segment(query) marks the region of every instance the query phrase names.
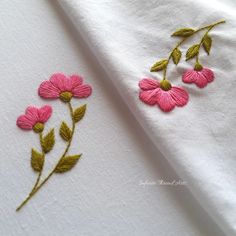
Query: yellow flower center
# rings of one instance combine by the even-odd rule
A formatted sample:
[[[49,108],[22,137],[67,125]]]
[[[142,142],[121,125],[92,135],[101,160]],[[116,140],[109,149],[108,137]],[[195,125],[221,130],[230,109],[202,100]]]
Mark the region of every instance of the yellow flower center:
[[[165,91],[167,91],[171,89],[172,88],[171,84],[168,80],[164,79],[160,82],[160,88]]]
[[[34,132],[39,133],[41,133],[42,132],[44,128],[44,124],[39,122],[37,122],[33,127]]]
[[[72,97],[73,96],[71,92],[66,92],[68,91],[60,93],[60,96],[59,96],[61,100],[61,101],[66,102],[64,103],[70,102],[70,101]]]

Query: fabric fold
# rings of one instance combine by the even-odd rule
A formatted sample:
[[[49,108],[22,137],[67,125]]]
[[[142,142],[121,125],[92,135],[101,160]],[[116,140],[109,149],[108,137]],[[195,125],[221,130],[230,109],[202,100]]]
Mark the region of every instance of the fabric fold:
[[[235,171],[236,165],[236,150],[235,146],[236,140],[236,105],[234,101],[236,94],[236,69],[235,65],[236,57],[235,53],[236,23],[234,13],[227,3],[224,4],[218,1],[211,1],[211,5],[203,1],[170,1],[147,1],[105,0],[99,1],[58,0],[60,4],[109,76],[119,93],[143,128],[151,139],[173,167],[181,178],[188,182],[188,187],[195,197],[208,212],[225,233],[230,236],[236,234],[236,175]],[[213,48],[210,57],[204,56],[200,59],[215,72],[216,80],[204,89],[199,89],[192,85],[184,86],[189,93],[190,99],[188,105],[182,108],[175,108],[171,113],[165,113],[155,106],[149,106],[141,102],[138,97],[139,91],[138,82],[145,77],[154,77],[149,71],[151,65],[159,58],[166,56],[175,42],[174,38],[169,37],[175,29],[183,27],[198,27],[210,24],[223,18],[227,20],[226,24],[216,27],[211,34],[213,39]],[[178,69],[171,65],[168,72],[169,79],[173,84],[182,85],[181,77],[185,70],[194,66],[189,62],[182,62]],[[160,73],[155,76],[160,79]]]

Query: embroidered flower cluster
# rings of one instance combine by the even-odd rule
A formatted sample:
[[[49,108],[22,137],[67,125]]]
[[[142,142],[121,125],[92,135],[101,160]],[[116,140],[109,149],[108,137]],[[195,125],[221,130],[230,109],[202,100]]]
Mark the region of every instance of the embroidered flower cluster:
[[[171,35],[173,36],[182,38],[181,39],[172,50],[167,58],[161,60],[157,62],[152,66],[150,71],[153,72],[163,71],[163,79],[160,81],[150,78],[145,78],[139,82],[140,91],[139,96],[140,100],[149,105],[158,105],[162,111],[169,112],[175,108],[175,106],[181,107],[187,104],[189,97],[188,93],[183,87],[177,86],[173,86],[167,78],[167,68],[172,58],[172,60],[175,65],[178,65],[182,56],[182,51],[181,53],[180,47],[187,39],[199,32],[205,30],[205,32],[199,43],[193,45],[187,50],[186,55],[186,61],[191,59],[195,59],[195,65],[193,69],[187,69],[182,76],[182,81],[189,84],[193,83],[200,88],[204,88],[206,85],[214,80],[214,74],[212,70],[208,68],[202,66],[199,60],[199,55],[201,46],[209,56],[212,44],[212,39],[209,33],[211,29],[220,24],[226,22],[223,20],[213,24],[202,27],[196,30],[191,28],[183,28],[178,30]]]
[[[54,129],[51,129],[45,136],[43,133],[45,124],[52,115],[52,107],[48,105],[39,108],[32,106],[27,107],[24,115],[19,116],[16,123],[18,127],[24,130],[32,130],[39,135],[39,139],[41,150],[39,151],[33,148],[31,152],[31,165],[34,171],[38,172],[38,176],[34,185],[31,191],[24,201],[19,206],[16,210],[19,211],[38,191],[49,179],[54,173],[63,173],[73,168],[76,164],[82,154],[68,155],[75,130],[75,125],[84,117],[86,110],[86,104],[74,109],[71,104],[71,98],[86,98],[91,95],[92,91],[91,85],[83,84],[83,78],[77,75],[67,76],[61,73],[57,73],[52,75],[48,81],[43,81],[39,87],[38,92],[39,96],[45,99],[59,99],[68,106],[71,118],[71,128],[64,120],[61,124],[59,131],[60,136],[66,143],[66,147],[55,166],[47,176],[42,180],[41,178],[44,166],[46,154],[50,152],[53,148],[55,143],[55,138]]]

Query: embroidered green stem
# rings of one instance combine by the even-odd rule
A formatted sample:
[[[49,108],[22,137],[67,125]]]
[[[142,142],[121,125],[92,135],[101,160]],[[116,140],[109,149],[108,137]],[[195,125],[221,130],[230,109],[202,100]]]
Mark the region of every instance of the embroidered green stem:
[[[16,211],[19,211],[28,201],[33,195],[36,188],[40,180],[43,170],[45,157],[45,154],[42,148],[43,158],[43,162],[42,167],[38,174],[38,176],[34,185],[31,191],[24,201],[17,207]],[[40,132],[39,135],[40,142],[41,144],[42,136],[42,132]]]
[[[167,79],[166,78],[167,70],[171,57],[172,58],[174,51],[178,49],[178,47],[182,45],[185,41],[193,35],[194,35],[200,31],[207,29],[207,30],[201,39],[200,43],[194,46],[198,46],[198,49],[202,46],[204,39],[207,35],[211,29],[220,24],[225,23],[225,20],[222,20],[217,22],[200,28],[194,31],[189,35],[184,37],[181,41],[177,43],[170,53],[165,63],[163,71],[163,80]],[[200,66],[199,59],[199,49],[196,55],[196,64],[199,64]]]
[[[74,133],[75,129],[75,122],[73,116],[73,110],[72,106],[70,102],[68,102],[69,112],[70,110],[70,115],[72,120],[72,124],[71,137],[67,144],[67,145],[63,153],[59,159],[57,163],[53,169],[43,181],[39,184],[40,179],[42,172],[42,171],[40,172],[36,182],[31,192],[28,196],[21,204],[16,210],[17,211],[18,211],[34,196],[41,188],[50,178],[55,172],[60,162],[66,155],[69,149],[70,148]],[[42,139],[42,136],[40,136],[40,139]]]

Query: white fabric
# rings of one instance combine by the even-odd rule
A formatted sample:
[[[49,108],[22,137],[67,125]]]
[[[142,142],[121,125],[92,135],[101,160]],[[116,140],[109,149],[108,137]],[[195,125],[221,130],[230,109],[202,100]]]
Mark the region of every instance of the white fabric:
[[[10,1],[0,1],[0,27],[1,31],[0,46],[0,69],[1,73],[0,86],[0,131],[1,137],[0,150],[1,154],[0,163],[0,236],[131,236],[211,236],[223,236],[222,232],[191,195],[185,186],[162,186],[158,184],[160,179],[172,181],[180,179],[164,158],[149,140],[120,98],[107,77],[81,38],[74,33],[74,29],[64,13],[56,1],[38,0]],[[71,122],[64,104],[58,101],[47,101],[38,97],[37,89],[42,80],[48,79],[51,74],[59,71],[68,74],[79,73],[85,77],[86,82],[93,86],[93,95],[86,100],[73,100],[74,107],[87,101],[88,107],[85,118],[77,127],[70,154],[82,152],[83,157],[72,171],[61,175],[55,175],[49,181],[21,211],[16,213],[15,208],[28,194],[36,178],[36,173],[30,168],[30,151],[32,147],[39,148],[37,137],[33,132],[25,132],[16,127],[16,118],[25,111],[26,106],[49,104],[53,106],[53,115],[47,123],[45,129],[56,127],[56,145],[53,151],[47,156],[44,177],[55,164],[60,153],[65,147],[58,134],[58,128],[62,119]],[[159,112],[155,110],[154,115],[158,117]],[[133,88],[136,92],[136,81]],[[146,180],[148,185],[142,185]],[[127,74],[126,81],[130,79]]]
[[[188,187],[195,197],[227,235],[236,235],[236,145],[236,68],[235,40],[236,35],[235,2],[218,0],[212,1],[198,0],[160,1],[152,0],[148,1],[106,0],[99,1],[95,0],[61,0],[59,1],[98,60],[100,64],[106,71],[113,83],[128,106],[151,139],[181,177],[188,182]],[[200,58],[203,63],[214,71],[216,78],[214,82],[201,90],[192,85],[186,87],[190,95],[190,100],[187,106],[181,108],[177,108],[169,114],[163,113],[156,107],[149,107],[138,100],[138,82],[143,77],[152,75],[148,72],[150,67],[156,60],[167,56],[177,39],[169,36],[175,29],[183,27],[200,27],[222,19],[226,19],[227,23],[219,26],[212,30],[213,44],[212,52],[209,57],[202,53]],[[191,68],[193,63],[190,61],[186,63],[181,62],[177,70],[172,66],[169,70],[169,80],[176,84],[181,84],[181,75],[187,68]],[[187,49],[186,44],[183,49]]]

